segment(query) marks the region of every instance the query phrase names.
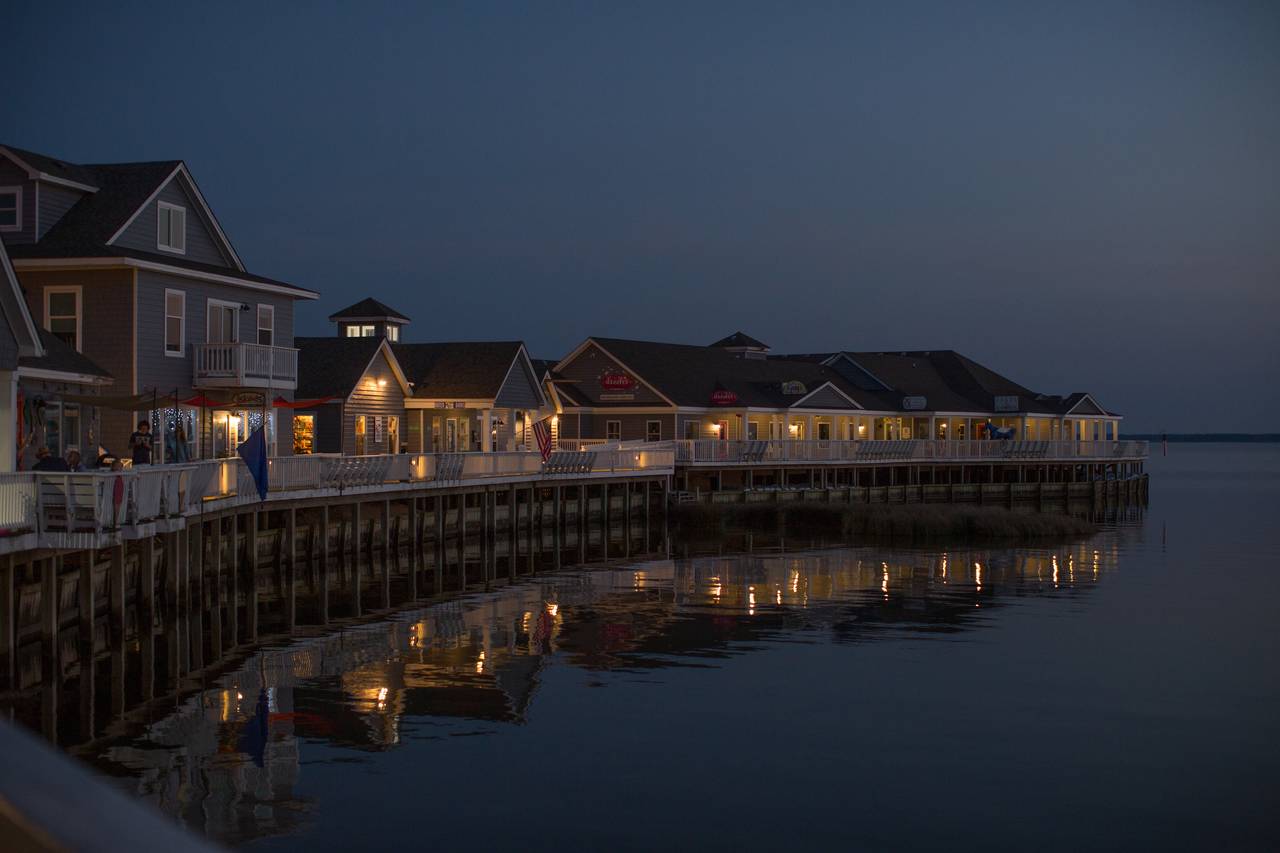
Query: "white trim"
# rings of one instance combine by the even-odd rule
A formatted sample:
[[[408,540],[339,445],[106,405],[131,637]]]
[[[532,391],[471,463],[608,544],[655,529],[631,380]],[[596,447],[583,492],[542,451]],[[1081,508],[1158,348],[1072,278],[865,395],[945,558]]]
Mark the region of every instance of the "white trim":
[[[622,421],[619,419],[607,419],[605,422],[605,441],[614,440],[621,441],[621,427]],[[617,424],[617,433],[616,437],[612,438],[609,436],[610,428],[613,424]]]
[[[332,316],[328,318],[330,322],[338,323],[343,322],[362,324],[369,322],[387,322],[396,325],[405,325],[411,322],[407,318],[391,316],[368,316],[345,315],[343,316]]]
[[[649,442],[649,427],[654,424],[658,424],[658,437],[654,440],[659,442],[663,440],[662,435],[662,419],[646,419],[645,426],[645,440]]]
[[[186,292],[181,290],[165,288],[164,293],[164,332],[162,344],[164,355],[168,357],[185,357],[186,353],[186,326],[187,322],[186,301]],[[168,306],[168,299],[171,294],[180,296],[182,300],[182,306],[180,318],[179,349],[175,352],[168,350],[168,321],[170,317]]]
[[[261,345],[261,331],[263,331],[262,320],[263,309],[266,309],[270,315],[270,325],[266,328],[270,331],[271,341],[270,346],[275,346],[276,338],[274,320],[274,312],[275,306],[269,303],[257,303],[255,314],[255,339],[254,343]]]
[[[891,391],[895,390],[892,386],[882,380],[866,367],[856,360],[851,354],[846,351],[840,351],[833,354],[827,359],[820,363],[824,366],[831,366],[833,362],[843,358],[864,374],[881,385],[881,390]]]
[[[121,256],[115,257],[58,258],[20,259],[13,262],[16,269],[96,269],[129,268],[151,271],[216,283],[227,284],[244,288],[289,296],[293,298],[314,300],[319,298],[320,294],[303,288],[252,281],[234,276],[207,272],[156,262]]]
[[[0,146],[0,154],[6,157],[25,171],[29,179],[47,182],[80,190],[90,193],[96,193],[100,188],[63,178],[58,177],[36,170],[5,146]]]
[[[526,365],[528,369],[528,375],[533,378],[532,383],[540,399],[539,411],[548,407],[549,403],[541,387],[541,383],[537,378],[537,374],[527,353],[525,346],[521,343],[502,380],[495,391],[495,399],[501,392],[515,366],[523,356]]]
[[[182,255],[186,255],[186,207],[162,201],[157,201],[157,250]],[[175,214],[179,214],[181,219],[180,240],[181,245],[174,245],[169,242],[173,235],[173,218]],[[168,233],[161,234],[161,226],[162,218],[159,213],[168,210],[170,223]]]
[[[192,195],[214,229],[217,236],[232,259],[236,268],[241,272],[247,271],[216,219],[198,187],[183,163],[179,162],[173,171],[157,187],[120,228],[106,242],[111,246],[171,181],[180,173],[185,177]]]
[[[866,411],[864,407],[851,398],[837,387],[831,381],[827,381],[803,396],[788,408],[788,410],[793,410],[801,406],[802,403],[825,388],[829,388],[842,398],[848,402],[857,410],[862,411]],[[843,411],[845,410],[828,409],[825,411]]]
[[[76,345],[74,349],[78,352],[83,352],[83,287],[79,285],[58,285],[43,287],[44,329],[53,334],[50,326],[51,322],[50,311],[50,295],[56,293],[74,293],[76,301],[75,317],[76,321]]]
[[[18,232],[23,230],[23,186],[19,185],[11,186],[0,186],[0,193],[14,192],[16,205],[15,212],[15,224],[11,225],[0,225],[0,232]]]
[[[220,299],[212,297],[206,297],[206,327],[205,342],[209,344],[230,343],[241,343],[240,339],[239,316],[245,303]],[[210,332],[211,308],[216,307],[233,308],[235,318],[235,332],[232,341],[212,341]]]
[[[1075,404],[1064,414],[1060,417],[1067,417],[1072,415],[1078,407],[1087,400],[1098,410],[1098,413],[1081,413],[1092,418],[1100,418],[1109,416],[1105,409],[1088,393],[1084,393],[1080,400]]]
[[[16,369],[18,377],[44,381],[67,382],[83,384],[109,384],[114,381],[109,377],[56,370],[55,369],[19,365]]]
[[[402,390],[406,411],[408,408],[409,396],[411,392],[409,383],[399,363],[385,338],[382,338],[367,364],[360,374],[355,385],[344,398],[345,402],[350,403],[354,395],[360,388],[360,382],[370,370],[381,353],[385,353],[386,359]]]
[[[457,411],[457,409],[436,409],[434,403],[439,402],[453,403],[458,402],[463,404],[462,409],[490,409],[497,408],[493,399],[466,398],[447,398],[443,397],[431,398],[405,397],[405,409],[435,410],[441,412]]]
[[[672,406],[676,406],[675,402],[669,398],[636,371],[632,369],[611,353],[591,336],[587,339],[553,367],[556,372],[560,372],[562,367],[583,352],[588,346],[593,344],[604,354],[614,361],[617,365],[637,379],[654,393]]]
[[[2,241],[0,241],[0,270],[10,291],[8,295],[16,302],[16,313],[18,317],[6,316],[19,348],[19,356],[40,357],[46,354],[37,328],[30,312],[25,296]],[[19,333],[25,333],[28,339],[25,343]]]

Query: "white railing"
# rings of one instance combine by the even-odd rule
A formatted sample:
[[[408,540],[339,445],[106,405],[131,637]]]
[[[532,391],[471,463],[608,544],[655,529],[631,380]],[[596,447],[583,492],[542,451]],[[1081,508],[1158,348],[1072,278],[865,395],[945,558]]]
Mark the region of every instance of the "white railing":
[[[1144,441],[1033,441],[999,440],[951,441],[944,440],[848,441],[724,441],[709,439],[675,441],[676,464],[732,464],[831,463],[870,464],[894,462],[932,463],[977,461],[988,462],[1031,460],[1060,461],[1117,461],[1146,459],[1149,445]]]
[[[265,385],[272,384],[283,387],[296,384],[297,374],[297,349],[235,342],[229,343],[205,343],[193,344],[194,360],[194,377],[198,384],[206,384],[211,381],[223,381],[240,385]]]
[[[25,532],[34,532],[37,528],[37,485],[33,474],[24,472],[0,474],[0,535],[13,535]]]

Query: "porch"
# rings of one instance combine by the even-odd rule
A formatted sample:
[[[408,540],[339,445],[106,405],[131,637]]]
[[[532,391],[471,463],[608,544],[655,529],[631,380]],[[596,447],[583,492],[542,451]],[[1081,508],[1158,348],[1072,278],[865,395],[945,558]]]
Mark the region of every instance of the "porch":
[[[264,388],[274,390],[295,390],[297,385],[298,349],[239,342],[224,343],[198,343],[192,345],[194,358],[193,388]]]

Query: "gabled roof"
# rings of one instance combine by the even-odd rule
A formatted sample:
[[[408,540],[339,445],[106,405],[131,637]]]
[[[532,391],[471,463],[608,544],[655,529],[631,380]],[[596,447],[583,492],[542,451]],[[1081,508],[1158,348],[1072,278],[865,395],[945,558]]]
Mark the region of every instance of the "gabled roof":
[[[295,337],[294,345],[298,350],[298,379],[295,398],[308,399],[330,396],[346,398],[356,385],[385,339],[370,337],[358,337],[354,338],[327,336],[323,337]]]
[[[769,350],[769,345],[747,335],[741,331],[737,331],[709,345],[712,347],[725,348],[741,348],[765,350]]]
[[[37,329],[27,305],[25,296],[10,262],[4,243],[0,240],[0,311],[4,316],[16,345],[18,355],[39,356],[44,354]]]
[[[0,154],[6,153],[34,173],[32,177],[43,180],[52,175],[64,183],[71,181],[86,192],[37,242],[10,245],[10,257],[16,260],[126,258],[199,272],[216,274],[286,289],[304,298],[315,298],[314,292],[283,281],[248,273],[217,221],[184,163],[178,160],[101,164],[73,164],[9,146],[0,146]],[[191,260],[182,255],[145,251],[117,245],[115,240],[165,186],[179,177],[184,181],[184,189],[195,201],[203,219],[232,262],[224,266]]]
[[[365,298],[357,303],[335,312],[329,316],[329,321],[352,320],[386,320],[399,323],[409,323],[409,319],[401,313],[372,298]]]
[[[101,381],[113,381],[112,375],[69,345],[42,328],[38,330],[44,352],[44,356],[22,356],[19,360],[19,367],[68,374],[68,380],[73,381],[72,377],[77,376],[89,377]]]
[[[885,410],[880,400],[851,386],[838,373],[818,363],[783,359],[744,359],[723,348],[606,338],[591,338],[606,352],[622,362],[642,380],[678,406],[711,407],[713,394],[718,390],[728,390],[737,396],[737,407],[789,408],[827,382],[864,409]],[[804,386],[803,393],[783,394],[784,384],[797,382]]]
[[[439,399],[495,399],[514,362],[523,349],[523,343],[519,341],[494,342],[400,343],[390,345],[413,388],[414,398]]]
[[[73,185],[88,192],[95,192],[98,188],[95,182],[95,178],[86,167],[76,164],[68,163],[49,156],[7,145],[0,145],[0,156],[6,156],[28,172],[28,176],[33,179],[49,181],[65,185]]]

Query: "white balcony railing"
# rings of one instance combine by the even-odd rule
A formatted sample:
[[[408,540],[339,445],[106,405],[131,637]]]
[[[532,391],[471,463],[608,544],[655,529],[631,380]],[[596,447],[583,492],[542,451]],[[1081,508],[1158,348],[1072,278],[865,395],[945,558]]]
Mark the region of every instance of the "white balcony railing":
[[[297,386],[297,349],[248,343],[200,343],[193,345],[194,361],[194,381],[197,386],[221,385],[225,386],[272,387],[289,390]]]
[[[1148,456],[1148,443],[1144,441],[1038,441],[992,440],[957,441],[938,440],[798,441],[725,441],[710,439],[675,441],[677,464],[732,464],[736,465],[792,463],[878,463],[899,462],[931,464],[1038,460],[1072,462],[1142,460]]]

